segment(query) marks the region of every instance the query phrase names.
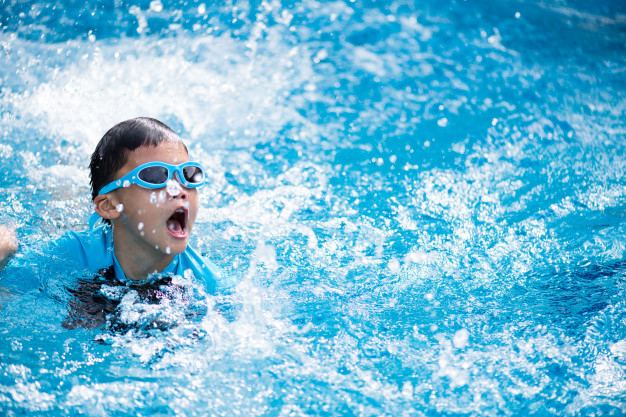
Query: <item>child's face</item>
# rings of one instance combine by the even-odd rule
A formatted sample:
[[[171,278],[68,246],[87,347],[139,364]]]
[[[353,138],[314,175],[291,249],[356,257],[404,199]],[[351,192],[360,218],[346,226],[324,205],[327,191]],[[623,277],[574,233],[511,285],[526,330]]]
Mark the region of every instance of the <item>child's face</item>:
[[[114,220],[114,238],[117,244],[119,239],[125,239],[124,248],[133,247],[140,251],[163,257],[184,252],[188,244],[191,231],[195,221],[198,209],[197,188],[184,188],[178,181],[177,173],[172,179],[178,187],[170,186],[157,189],[147,189],[135,184],[115,190],[117,199],[124,207],[118,206],[118,211],[122,209],[122,215]],[[127,163],[115,174],[115,180],[120,178],[135,168],[148,162],[157,161],[175,165],[190,161],[188,155],[181,142],[165,141],[156,146],[142,146],[128,153]]]

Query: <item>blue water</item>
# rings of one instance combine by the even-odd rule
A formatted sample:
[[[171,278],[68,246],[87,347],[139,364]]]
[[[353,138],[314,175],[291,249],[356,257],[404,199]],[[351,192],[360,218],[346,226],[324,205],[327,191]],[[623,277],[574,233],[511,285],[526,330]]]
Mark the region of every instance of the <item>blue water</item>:
[[[203,189],[194,245],[223,269],[225,285],[213,296],[194,291],[190,306],[203,314],[189,316],[190,301],[147,305],[127,300],[118,307],[125,329],[65,329],[72,278],[46,265],[46,253],[17,256],[0,275],[0,415],[287,415],[431,416],[626,415],[626,386],[626,7],[622,1],[359,1],[227,1],[220,3],[115,0],[100,3],[0,1],[0,223],[16,227],[24,250],[69,231],[86,229],[90,208],[87,164],[96,142],[111,125],[134,116],[152,116],[167,122],[187,141],[193,157],[209,168],[210,186]],[[35,282],[35,289],[8,290],[5,283]]]

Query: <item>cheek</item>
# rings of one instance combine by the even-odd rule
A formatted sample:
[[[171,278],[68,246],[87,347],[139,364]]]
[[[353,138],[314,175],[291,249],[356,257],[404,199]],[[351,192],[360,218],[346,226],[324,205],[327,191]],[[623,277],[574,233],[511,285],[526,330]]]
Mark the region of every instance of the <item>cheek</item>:
[[[191,195],[188,200],[189,202],[189,212],[190,220],[195,221],[195,220],[199,207],[198,199],[197,194],[195,195]]]

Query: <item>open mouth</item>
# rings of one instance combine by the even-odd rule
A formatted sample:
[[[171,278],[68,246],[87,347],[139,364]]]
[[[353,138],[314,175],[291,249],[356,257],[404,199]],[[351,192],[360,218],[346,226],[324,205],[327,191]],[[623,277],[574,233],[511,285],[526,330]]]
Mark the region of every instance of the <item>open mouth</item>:
[[[166,224],[168,232],[173,236],[177,238],[185,238],[187,235],[187,211],[183,208],[178,208],[167,221]]]

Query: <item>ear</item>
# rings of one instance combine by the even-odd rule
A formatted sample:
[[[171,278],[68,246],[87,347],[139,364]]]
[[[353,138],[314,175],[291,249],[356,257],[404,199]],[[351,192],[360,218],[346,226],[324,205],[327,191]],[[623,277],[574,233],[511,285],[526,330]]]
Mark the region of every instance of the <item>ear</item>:
[[[117,211],[117,207],[119,203],[115,197],[115,196],[110,193],[105,194],[97,196],[93,202],[95,211],[103,218],[111,220],[116,218],[120,216],[121,212]]]

